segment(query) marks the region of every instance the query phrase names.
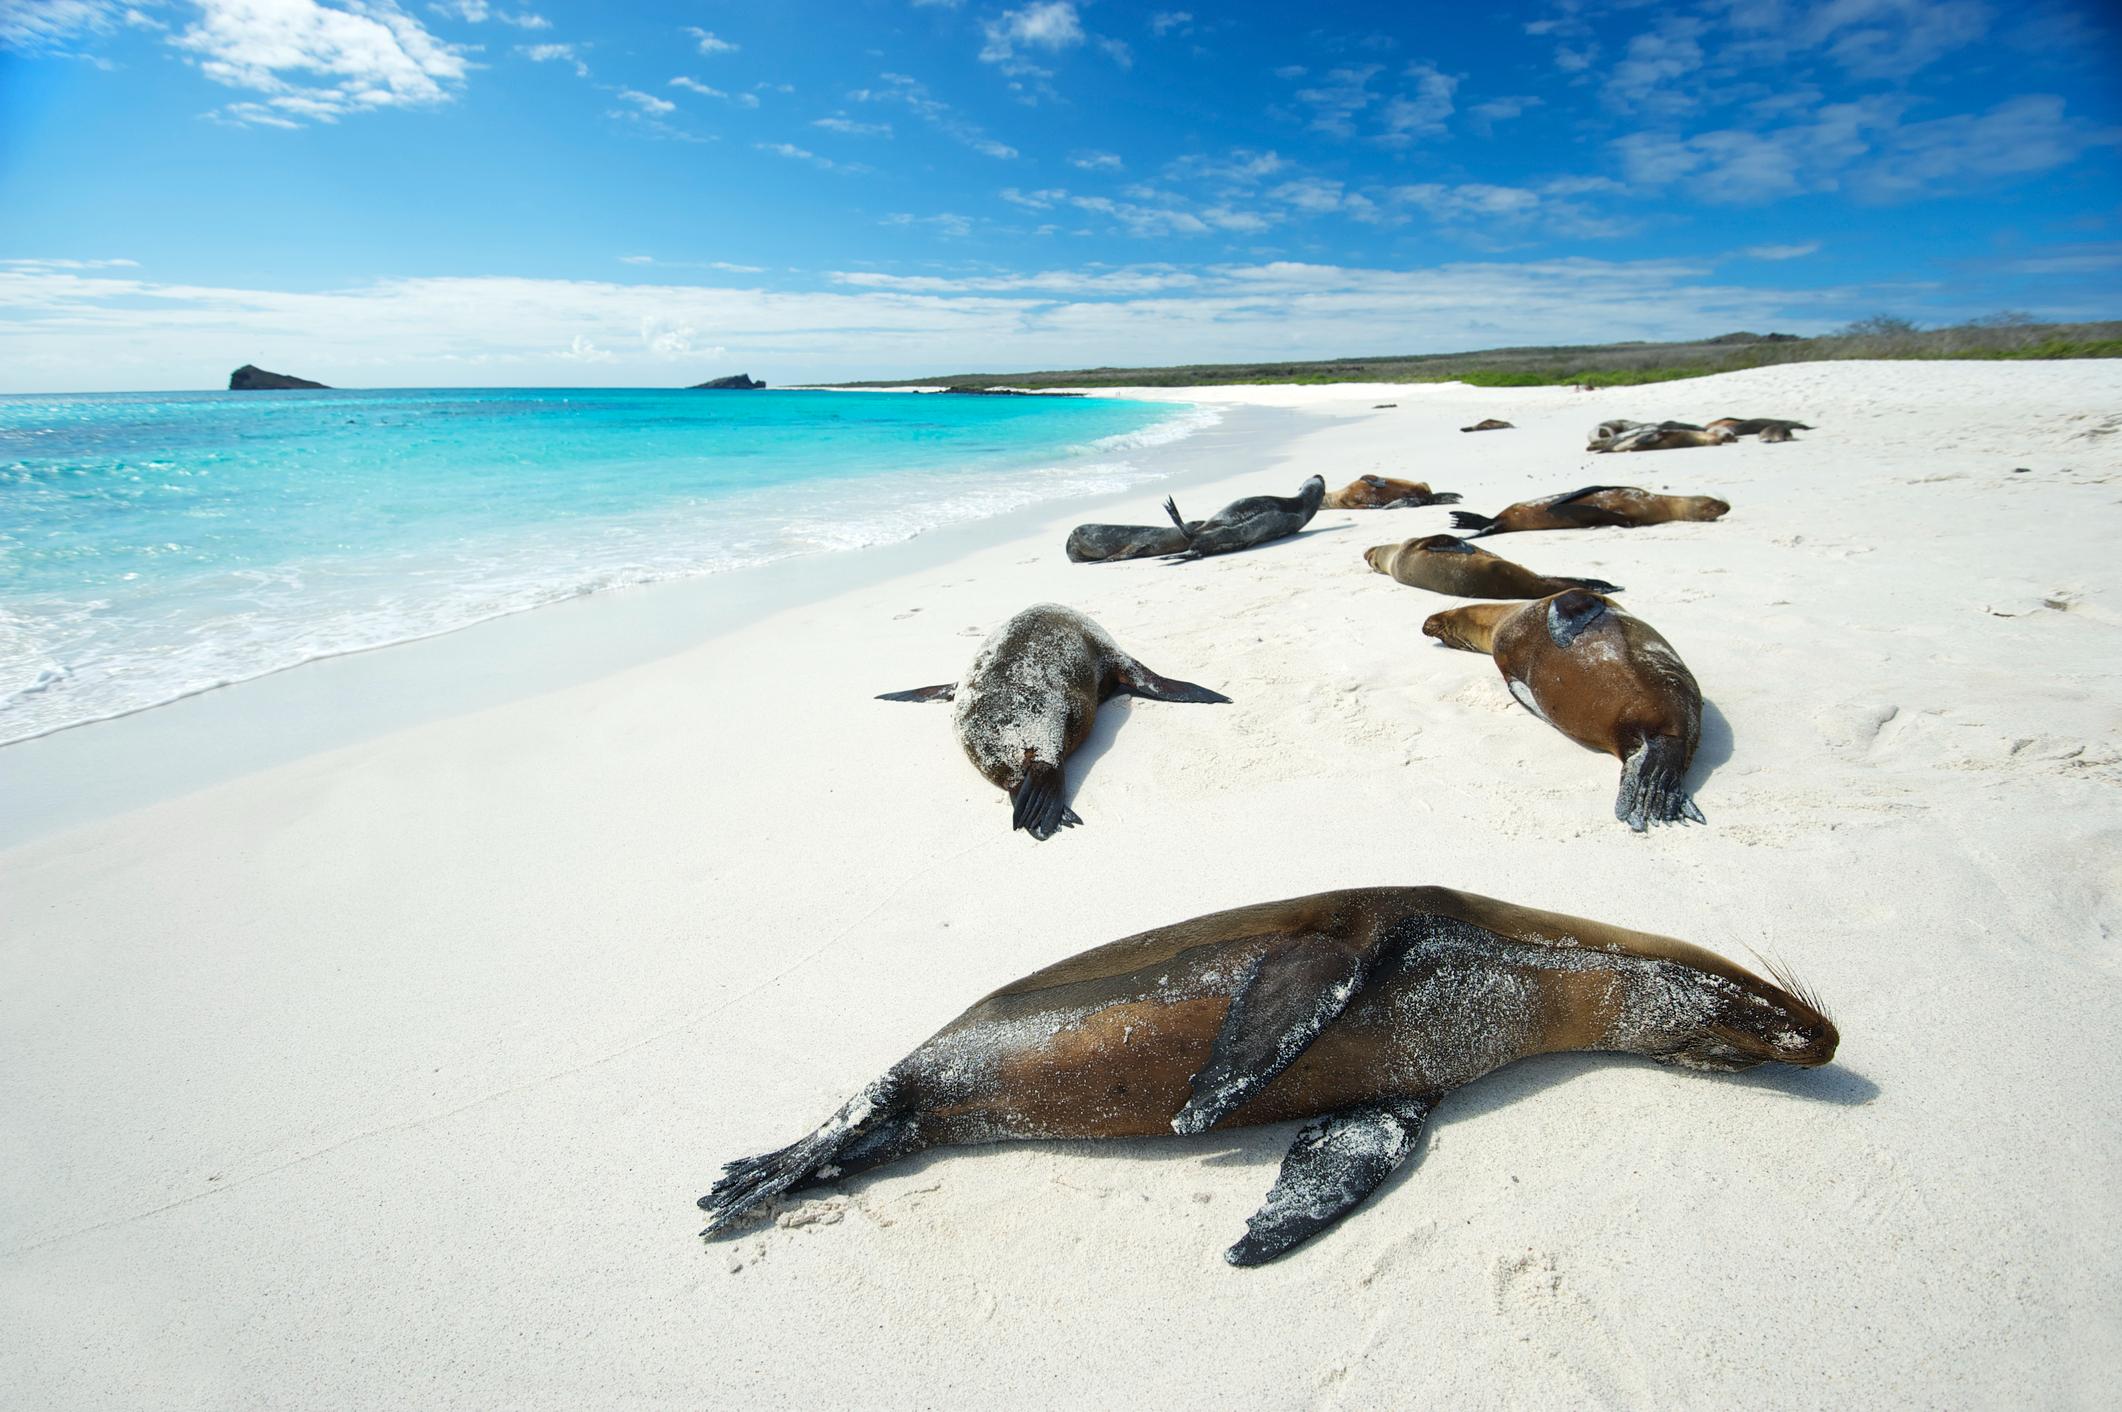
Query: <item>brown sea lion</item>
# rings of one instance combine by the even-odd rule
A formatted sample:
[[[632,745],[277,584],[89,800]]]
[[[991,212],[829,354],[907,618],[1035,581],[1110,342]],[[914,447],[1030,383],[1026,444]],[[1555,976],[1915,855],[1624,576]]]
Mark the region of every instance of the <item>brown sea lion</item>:
[[[1461,432],[1478,432],[1502,429],[1514,429],[1514,424],[1504,420],[1489,418],[1470,426],[1460,427]]]
[[[1574,589],[1526,604],[1477,604],[1435,613],[1424,623],[1423,633],[1457,649],[1491,653],[1515,699],[1578,744],[1612,754],[1624,763],[1614,815],[1640,833],[1652,822],[1707,821],[1682,786],[1700,738],[1702,698],[1695,679],[1670,644],[1651,627],[1595,593]]]
[[[1094,621],[1062,605],[1044,604],[1024,610],[996,630],[983,644],[962,682],[882,694],[876,699],[899,701],[955,701],[954,724],[964,752],[985,777],[1008,793],[1013,802],[1012,827],[1043,841],[1061,827],[1083,822],[1064,802],[1061,762],[1087,737],[1101,703],[1120,693],[1169,702],[1228,703],[1229,697],[1197,684],[1162,677],[1129,655]]]
[[[1449,534],[1437,534],[1367,549],[1364,558],[1374,570],[1392,577],[1398,583],[1456,597],[1490,599],[1532,599],[1558,593],[1570,588],[1583,588],[1602,593],[1621,593],[1621,587],[1602,580],[1543,576]]]
[[[1730,512],[1730,503],[1713,497],[1660,495],[1637,487],[1589,486],[1566,494],[1513,504],[1492,518],[1469,512],[1452,512],[1453,528],[1476,531],[1475,537],[1514,532],[1603,527],[1632,527],[1678,521],[1713,521]]]
[[[1233,502],[1202,523],[1184,521],[1173,499],[1168,497],[1164,506],[1172,523],[1186,532],[1188,542],[1186,550],[1168,557],[1174,560],[1189,560],[1242,550],[1298,533],[1323,505],[1326,491],[1322,476],[1309,476],[1294,497],[1252,496]]]
[[[700,1205],[714,1234],[783,1193],[836,1180],[936,1146],[1027,1139],[1141,1137],[1303,1119],[1273,1188],[1225,1259],[1242,1266],[1273,1260],[1348,1215],[1410,1154],[1431,1111],[1447,1093],[1525,1056],[1568,1051],[1633,1053],[1685,1068],[1729,1073],[1770,1061],[1811,1068],[1832,1061],[1840,1036],[1815,999],[1780,972],[1773,983],[1692,944],[1435,887],[1391,887],[1333,892],[1230,910],[1158,928],[1076,955],[989,994],[868,1086],[813,1133],[780,1150],[732,1162]]]
[[[1794,440],[1792,433],[1796,430],[1813,430],[1808,424],[1784,419],[1760,418],[1719,418],[1708,424],[1710,430],[1722,429],[1730,431],[1735,437],[1755,435],[1764,443],[1786,442]]]
[[[1432,505],[1460,503],[1462,497],[1455,493],[1433,493],[1427,483],[1369,475],[1365,475],[1341,489],[1327,493],[1321,508],[1348,509],[1412,508]]]

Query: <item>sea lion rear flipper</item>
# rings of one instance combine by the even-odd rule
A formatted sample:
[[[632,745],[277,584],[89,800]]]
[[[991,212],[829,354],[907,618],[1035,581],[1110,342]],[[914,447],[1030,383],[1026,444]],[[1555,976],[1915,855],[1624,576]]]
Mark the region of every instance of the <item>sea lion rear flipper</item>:
[[[1625,760],[1614,815],[1638,833],[1645,832],[1650,822],[1678,822],[1685,820],[1706,824],[1706,819],[1683,787],[1688,755],[1682,741],[1673,736],[1654,736],[1640,744]]]
[[[1230,698],[1209,688],[1193,683],[1161,676],[1138,661],[1129,658],[1116,674],[1116,681],[1120,690],[1142,698],[1170,702],[1201,704],[1229,704]]]
[[[1257,1096],[1341,1013],[1366,982],[1376,954],[1372,948],[1309,933],[1275,945],[1257,960],[1229,1005],[1205,1066],[1192,1077],[1190,1101],[1170,1120],[1174,1132],[1187,1135],[1204,1132]]]
[[[907,702],[954,701],[955,682],[936,685],[879,695],[874,699]]]
[[[1226,1252],[1225,1259],[1236,1266],[1255,1266],[1274,1260],[1344,1217],[1371,1194],[1410,1154],[1436,1099],[1430,1097],[1384,1099],[1344,1109],[1315,1120],[1301,1129],[1285,1156],[1279,1174],[1262,1207],[1248,1219],[1248,1233]]]
[[[1620,586],[1599,579],[1562,576],[1556,576],[1552,581],[1583,589],[1600,594],[1618,594],[1626,591]]]
[[[1493,532],[1497,522],[1495,518],[1471,512],[1456,511],[1451,513],[1452,527],[1457,530],[1477,530],[1477,537]]]
[[[1189,540],[1193,538],[1199,527],[1199,521],[1191,525],[1181,516],[1175,502],[1175,498],[1168,496],[1163,506],[1172,521]]]
[[[1065,804],[1063,775],[1058,765],[1033,759],[1026,762],[1022,779],[1011,793],[1013,804],[1012,828],[1028,831],[1036,840],[1043,841],[1063,827],[1079,825],[1083,821]]]
[[[1459,493],[1445,492],[1439,492],[1430,494],[1427,503],[1431,505],[1443,505],[1460,503],[1463,498]]]

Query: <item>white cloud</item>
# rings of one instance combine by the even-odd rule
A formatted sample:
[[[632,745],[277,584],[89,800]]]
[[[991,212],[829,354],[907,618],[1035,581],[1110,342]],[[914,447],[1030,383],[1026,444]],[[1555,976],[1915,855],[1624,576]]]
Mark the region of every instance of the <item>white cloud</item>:
[[[449,101],[468,70],[461,50],[438,39],[390,0],[363,3],[358,10],[334,8],[308,0],[200,0],[198,19],[170,42],[191,57],[205,76],[219,84],[263,94],[262,102],[245,101],[224,106],[218,113],[231,121],[291,127],[300,119],[330,122],[348,114],[393,106],[427,106]]]
[[[1631,180],[1662,186],[1683,182],[1688,193],[1714,203],[1753,204],[1796,194],[1847,189],[1864,201],[1888,202],[1966,190],[2064,167],[2093,148],[2122,144],[2122,129],[2103,128],[2067,115],[2063,98],[2052,95],[2025,95],[2001,102],[1985,113],[1955,115],[1913,123],[1901,120],[1908,99],[1873,97],[1818,108],[1809,120],[1761,130],[1721,129],[1691,134],[1637,132],[1612,144]]]
[[[1418,137],[1440,134],[1444,131],[1444,120],[1454,112],[1453,96],[1458,78],[1443,74],[1430,64],[1419,63],[1410,66],[1404,76],[1414,82],[1414,92],[1390,98],[1381,112],[1384,128],[1379,140],[1391,146],[1405,145]]]
[[[1782,261],[1805,257],[1818,252],[1822,247],[1820,241],[1790,244],[1766,244],[1746,247],[1740,253],[1749,258],[1766,261]]]
[[[1189,32],[1194,17],[1191,13],[1183,11],[1154,12],[1149,21],[1149,27],[1155,36],[1162,37],[1175,31],[1183,34]]]
[[[1086,37],[1075,5],[1067,0],[1042,0],[1018,10],[1009,10],[982,24],[987,39],[978,57],[984,62],[1005,63],[1013,59],[1018,46],[1056,51],[1082,44]]]
[[[650,94],[631,89],[621,89],[618,94],[621,99],[635,104],[644,112],[658,115],[670,113],[675,110],[677,104]]]
[[[668,80],[668,86],[680,88],[700,95],[734,103],[742,107],[755,108],[759,107],[759,100],[755,94],[750,92],[733,94],[686,76],[678,76]]]
[[[868,123],[852,120],[842,116],[830,116],[813,120],[812,126],[849,136],[867,136],[890,137],[893,131],[889,123]]]
[[[1335,136],[1349,137],[1354,135],[1354,116],[1377,101],[1378,95],[1370,91],[1368,85],[1382,65],[1334,68],[1319,85],[1296,92],[1295,99],[1313,108],[1312,129]]]
[[[736,52],[740,46],[732,42],[722,39],[709,30],[688,26],[684,31],[695,39],[698,51],[702,55],[712,55]]]
[[[589,77],[589,67],[579,58],[573,45],[564,43],[544,43],[518,47],[517,52],[535,63],[564,62],[572,66],[579,77]]]
[[[0,260],[0,267],[25,271],[52,270],[81,270],[139,268],[138,262],[130,259],[10,258]]]
[[[907,213],[894,213],[884,218],[880,223],[885,225],[906,227],[927,226],[946,238],[962,238],[970,233],[973,223],[970,217],[953,213],[942,213],[926,216],[917,216]]]
[[[1085,171],[1110,170],[1120,170],[1125,166],[1122,158],[1117,154],[1095,150],[1073,152],[1067,159],[1069,165]]]
[[[428,7],[436,13],[460,19],[469,23],[483,23],[491,18],[503,23],[530,30],[550,29],[550,21],[540,15],[530,12],[512,12],[496,10],[484,0],[437,0]]]
[[[869,168],[859,164],[837,162],[791,143],[783,142],[754,142],[753,147],[758,150],[793,160],[806,162],[824,170],[851,173],[868,172]]]
[[[1416,270],[1300,264],[1104,267],[1035,277],[1015,292],[952,277],[945,286],[901,287],[873,273],[817,291],[491,277],[393,280],[322,293],[160,284],[105,273],[0,270],[0,387],[25,391],[192,385],[200,382],[202,360],[289,362],[330,383],[373,386],[567,383],[591,373],[617,386],[669,380],[642,331],[683,332],[733,351],[778,383],[838,377],[911,375],[972,366],[1079,367],[1103,363],[1216,361],[1699,336],[1741,327],[1823,332],[1877,306],[1870,288],[1792,292],[1716,284],[1710,262],[1565,260],[1469,261]],[[1950,318],[1954,309],[1907,308],[1913,317]]]
[[[888,72],[880,75],[879,87],[854,90],[847,95],[854,102],[901,104],[931,125],[972,149],[990,157],[1006,160],[1019,156],[1016,148],[987,136],[981,128],[963,117],[949,104],[933,96],[923,83],[906,75]]]

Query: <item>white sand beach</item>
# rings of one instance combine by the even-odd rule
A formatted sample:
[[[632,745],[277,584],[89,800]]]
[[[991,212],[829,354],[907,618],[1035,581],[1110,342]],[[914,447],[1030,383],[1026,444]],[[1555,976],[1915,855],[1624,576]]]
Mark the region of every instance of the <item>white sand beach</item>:
[[[1060,547],[1080,508],[1010,522],[946,558],[759,614],[691,645],[562,686],[435,714],[88,818],[56,809],[50,759],[120,758],[158,712],[0,751],[0,772],[41,772],[0,872],[0,1386],[20,1408],[1039,1406],[2103,1406],[2122,1350],[2122,583],[2122,363],[1812,363],[1601,393],[1447,385],[1150,389],[1136,395],[1281,408],[1288,435],[1233,447],[1221,474],[1147,489],[1087,517],[1156,523],[1166,488],[1196,517],[1235,497],[1375,473],[1425,479],[1477,512],[1594,482],[1723,496],[1723,522],[1498,537],[1483,544],[1540,572],[1603,577],[1687,659],[1710,705],[1692,785],[1709,824],[1634,835],[1611,816],[1617,763],[1574,746],[1515,704],[1492,663],[1420,635],[1443,600],[1367,570],[1363,549],[1448,527],[1446,509],[1321,513],[1298,538],[1195,564],[1070,565]],[[1833,1067],[1714,1077],[1603,1055],[1529,1060],[1448,1097],[1411,1161],[1353,1216],[1274,1266],[1236,1271],[1220,1258],[1272,1183],[1290,1126],[1169,1140],[944,1149],[780,1206],[777,1220],[704,1244],[694,1203],[726,1161],[791,1142],[982,993],[1078,950],[1204,912],[1331,888],[1429,882],[1783,961],[1822,994],[1843,1034]],[[874,693],[953,679],[996,624],[1041,600],[1076,606],[1158,671],[1226,691],[1228,707],[1115,700],[1067,771],[1082,826],[1034,844],[957,749],[946,708],[878,703]],[[1729,415],[1801,418],[1800,440],[1617,457],[1582,450],[1597,420]],[[264,683],[228,690],[200,728],[270,737],[290,705]],[[175,734],[154,749],[213,758],[227,742]],[[580,606],[617,625],[645,595]]]

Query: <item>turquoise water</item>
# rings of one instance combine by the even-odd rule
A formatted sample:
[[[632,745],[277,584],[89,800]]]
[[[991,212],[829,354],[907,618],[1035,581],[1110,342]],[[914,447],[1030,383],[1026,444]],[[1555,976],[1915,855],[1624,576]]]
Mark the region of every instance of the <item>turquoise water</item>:
[[[559,599],[654,580],[739,569],[801,554],[861,548],[1047,501],[1117,490],[1153,477],[1129,454],[1214,421],[1210,412],[1114,400],[775,392],[700,393],[595,389],[0,396],[0,743],[125,712],[322,657],[430,635]]]

